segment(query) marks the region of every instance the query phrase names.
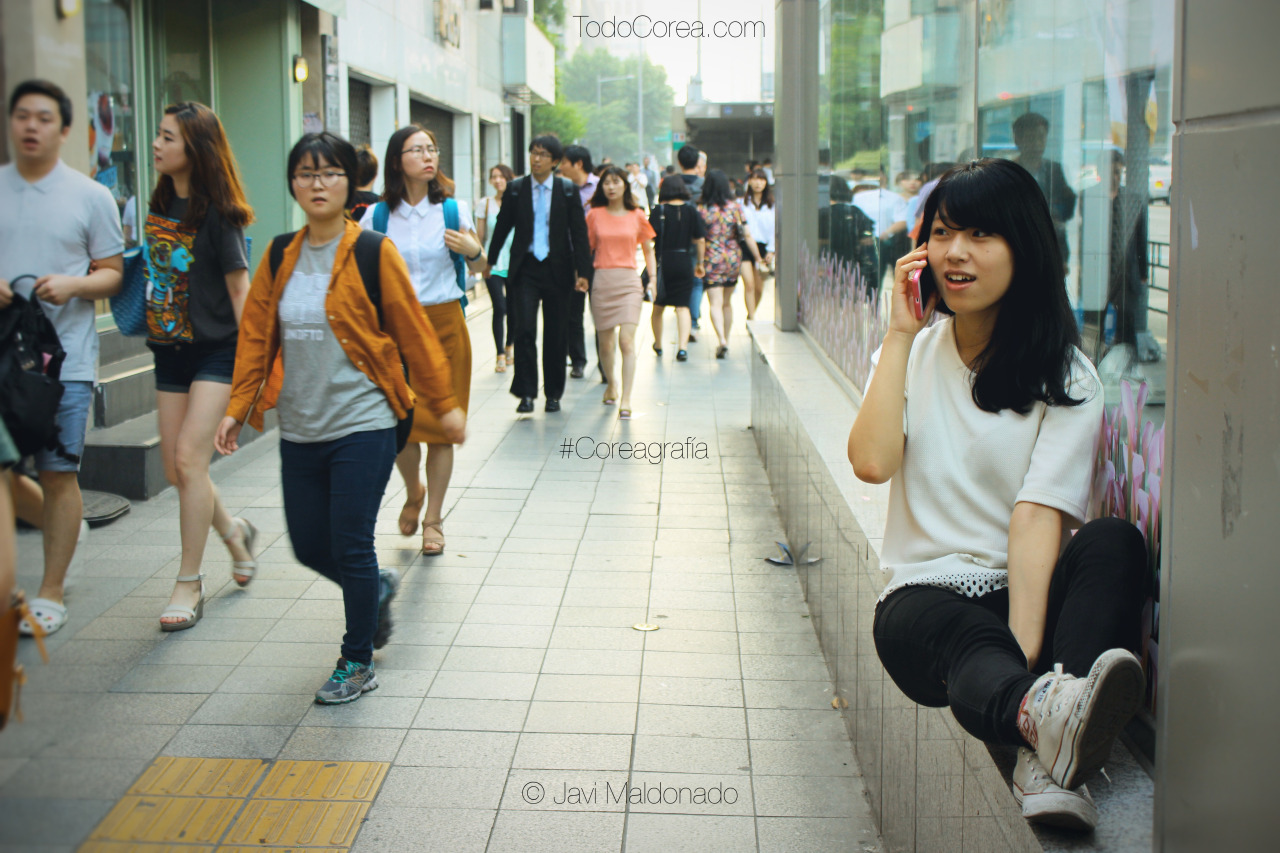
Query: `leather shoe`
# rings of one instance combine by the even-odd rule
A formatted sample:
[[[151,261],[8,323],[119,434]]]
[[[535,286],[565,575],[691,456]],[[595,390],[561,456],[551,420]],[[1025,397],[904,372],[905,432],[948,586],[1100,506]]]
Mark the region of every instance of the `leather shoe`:
[[[519,413],[529,413],[534,411],[534,398],[528,397],[522,397],[516,411]]]
[[[545,411],[549,413],[559,412],[561,407],[559,399],[548,399],[545,404]]]
[[[583,366],[576,365],[571,368],[570,377],[576,379],[583,378],[584,374],[584,370]]]

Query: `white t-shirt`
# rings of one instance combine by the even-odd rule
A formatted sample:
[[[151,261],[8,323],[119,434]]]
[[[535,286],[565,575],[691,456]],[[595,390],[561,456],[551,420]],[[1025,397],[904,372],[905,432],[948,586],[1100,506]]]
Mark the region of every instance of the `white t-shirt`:
[[[1016,502],[1027,501],[1058,509],[1064,516],[1063,548],[1067,543],[1066,529],[1079,527],[1087,510],[1096,445],[1102,421],[1103,399],[1097,372],[1077,348],[1067,389],[1069,396],[1087,401],[1077,406],[1050,406],[1036,401],[1025,416],[1007,409],[995,414],[980,410],[972,400],[972,374],[958,355],[953,332],[954,319],[947,318],[919,333],[908,357],[903,426],[906,440],[902,465],[891,480],[889,506],[881,556],[882,569],[894,573],[881,598],[903,585],[935,585],[975,597],[1007,586],[1009,521]]]
[[[855,191],[852,202],[874,220],[877,235],[881,235],[895,223],[905,221],[907,201],[898,194],[882,188],[873,188]]]
[[[0,279],[11,281],[24,274],[86,276],[91,261],[109,258],[121,254],[125,250],[119,210],[109,189],[60,161],[51,172],[34,184],[26,182],[13,164],[0,166]],[[96,382],[98,347],[94,301],[75,297],[59,307],[43,301],[41,307],[52,322],[67,356],[60,373],[63,380]],[[17,284],[15,291],[28,298],[35,283],[26,278]]]
[[[753,238],[758,242],[763,242],[772,248],[776,248],[775,228],[776,222],[776,206],[764,206],[757,208],[753,202],[744,199],[742,205],[745,219]]]
[[[405,261],[420,304],[427,306],[459,300],[463,294],[458,286],[455,268],[444,240],[445,224],[442,204],[433,203],[424,198],[414,207],[403,201],[389,214],[387,233]],[[475,231],[468,203],[458,198],[459,228],[463,231]],[[363,229],[372,230],[375,205],[370,205],[359,223]]]

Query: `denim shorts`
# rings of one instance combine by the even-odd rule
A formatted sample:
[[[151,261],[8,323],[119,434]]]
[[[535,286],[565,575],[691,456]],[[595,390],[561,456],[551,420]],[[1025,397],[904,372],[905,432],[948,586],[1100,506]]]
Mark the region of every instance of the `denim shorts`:
[[[56,419],[59,429],[58,437],[68,454],[78,457],[83,453],[89,413],[93,400],[93,382],[63,380],[64,392],[59,405]],[[34,455],[34,465],[37,471],[68,472],[78,472],[80,465],[63,457],[55,451],[41,450]]]
[[[155,361],[155,381],[157,391],[187,394],[193,381],[208,381],[231,384],[233,375],[236,351],[235,345],[210,346],[197,344],[152,345]]]

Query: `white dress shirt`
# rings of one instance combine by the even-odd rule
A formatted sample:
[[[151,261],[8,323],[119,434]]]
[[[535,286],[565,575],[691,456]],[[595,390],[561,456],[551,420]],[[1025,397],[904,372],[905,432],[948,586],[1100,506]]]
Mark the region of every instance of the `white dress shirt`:
[[[425,198],[414,207],[402,201],[388,217],[387,236],[392,240],[405,261],[419,301],[424,306],[441,304],[460,299],[463,293],[458,287],[455,269],[444,239],[445,225],[442,204],[432,203]],[[461,231],[474,231],[474,225],[467,201],[458,199],[459,227]],[[372,229],[374,206],[370,205],[360,222],[362,228]]]

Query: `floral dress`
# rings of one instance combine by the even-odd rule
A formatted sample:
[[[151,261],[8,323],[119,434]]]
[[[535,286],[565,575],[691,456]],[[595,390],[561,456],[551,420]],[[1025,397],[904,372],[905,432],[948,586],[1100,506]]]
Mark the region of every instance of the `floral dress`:
[[[705,286],[733,286],[739,277],[742,258],[741,248],[738,241],[742,235],[745,221],[740,202],[732,201],[725,207],[697,205],[705,227],[706,236],[705,269]]]

